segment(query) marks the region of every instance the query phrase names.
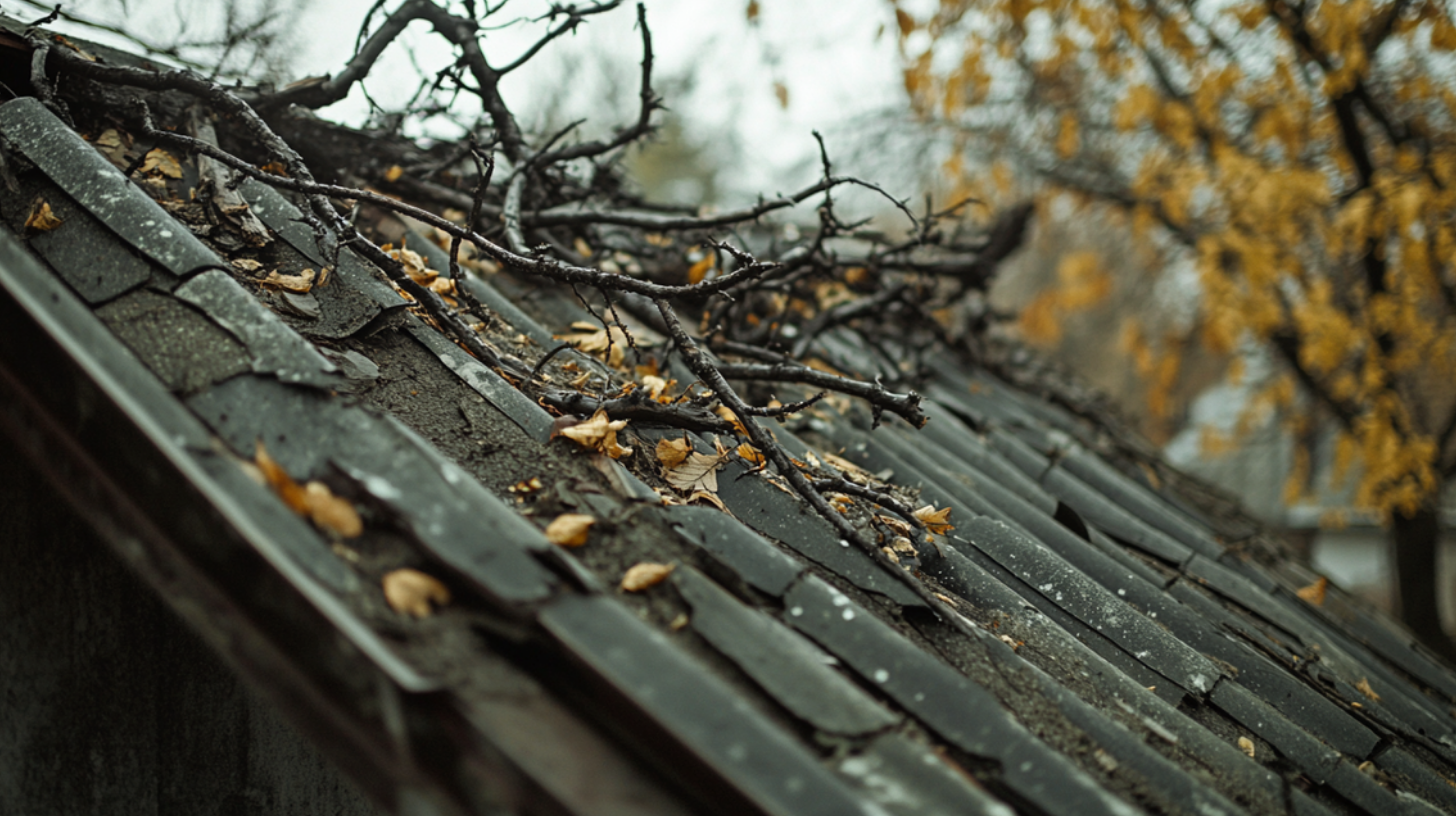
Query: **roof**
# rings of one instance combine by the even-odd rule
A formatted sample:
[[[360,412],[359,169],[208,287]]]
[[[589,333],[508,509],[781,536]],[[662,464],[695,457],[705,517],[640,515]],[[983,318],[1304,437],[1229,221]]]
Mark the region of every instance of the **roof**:
[[[1238,513],[1209,501],[1114,428],[1067,409],[1081,402],[1017,358],[999,370],[945,352],[924,387],[922,430],[847,400],[822,403],[783,422],[761,421],[806,471],[852,488],[873,474],[950,513],[953,530],[892,549],[900,566],[854,547],[769,471],[727,456],[716,476],[720,509],[670,489],[652,452],[679,438],[715,458],[714,436],[630,421],[617,438],[636,453],[616,459],[565,438],[571,412],[547,408],[439,332],[363,257],[345,248],[326,281],[299,291],[262,284],[254,269],[296,276],[327,261],[294,200],[253,179],[236,188],[262,226],[216,220],[186,193],[198,184],[199,162],[179,156],[178,173],[122,174],[144,150],[81,137],[33,97],[0,104],[0,218],[0,428],[53,479],[163,598],[377,800],[397,812],[896,814],[1426,813],[1456,810],[1456,676],[1399,626],[1322,582]],[[454,281],[495,315],[483,331],[496,346],[535,366],[569,325],[593,316],[562,290],[499,272]],[[349,537],[260,476],[260,445],[290,480],[346,502],[362,517],[363,533]],[[419,618],[395,610],[382,584],[406,567],[443,581],[451,600]],[[817,348],[828,366],[873,381],[875,355],[848,332],[830,332]],[[584,547],[554,545],[543,530],[565,512],[595,518]],[[562,381],[608,373],[595,356],[567,349],[545,368]],[[640,592],[621,589],[623,573],[640,563],[674,565],[667,579]],[[436,271],[450,268],[443,250],[421,234],[408,241]],[[873,509],[847,493],[839,506],[862,523]],[[45,203],[60,225],[27,224]],[[633,323],[639,343],[655,342],[651,326]],[[678,359],[666,373],[692,381]]]

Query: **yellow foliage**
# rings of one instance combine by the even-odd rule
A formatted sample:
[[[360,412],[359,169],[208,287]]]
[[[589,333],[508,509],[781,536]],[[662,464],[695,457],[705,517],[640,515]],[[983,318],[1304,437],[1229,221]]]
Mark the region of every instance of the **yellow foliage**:
[[[1335,471],[1358,467],[1357,502],[1383,512],[1414,508],[1429,498],[1456,461],[1438,462],[1437,436],[1456,411],[1456,205],[1456,72],[1445,70],[1456,45],[1456,27],[1448,4],[1424,0],[1328,0],[1307,4],[1257,2],[1163,4],[1140,0],[940,0],[913,19],[899,15],[902,48],[929,38],[922,51],[906,54],[905,86],[918,113],[968,122],[960,144],[969,150],[996,144],[1054,167],[1109,168],[1088,182],[1053,187],[1124,210],[1136,237],[1151,244],[1185,246],[1201,291],[1196,318],[1186,324],[1207,350],[1228,354],[1248,342],[1274,349],[1267,357],[1302,376],[1277,375],[1251,403],[1250,413],[1338,419]],[[1032,342],[1056,343],[1067,316],[1104,298],[1112,285],[1094,258],[1068,254],[1058,267],[1058,287],[1035,298],[1022,314],[1020,329]],[[1168,411],[1167,396],[1181,369],[1178,337],[1152,341],[1131,324],[1123,329],[1122,349],[1147,382],[1150,413]],[[1045,106],[1030,113],[1046,127],[1032,132],[1015,113],[999,129],[979,103],[989,97],[994,76],[998,87],[1024,81]],[[1010,191],[1022,183],[999,161],[980,191]],[[1287,497],[1308,481],[1298,472]],[[1236,439],[1204,441],[1211,447],[1236,443]]]

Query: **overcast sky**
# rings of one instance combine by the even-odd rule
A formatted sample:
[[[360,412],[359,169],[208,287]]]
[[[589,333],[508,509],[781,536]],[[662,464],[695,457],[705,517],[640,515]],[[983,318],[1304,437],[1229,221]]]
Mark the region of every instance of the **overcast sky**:
[[[896,48],[891,9],[884,0],[761,0],[758,26],[746,20],[747,0],[646,0],[659,77],[668,78],[692,74],[697,84],[691,93],[666,99],[698,138],[724,137],[739,148],[734,170],[721,184],[733,196],[790,189],[812,179],[817,172],[812,129],[824,131],[836,156],[848,157],[852,123],[872,112],[894,107],[900,97]],[[612,75],[632,82],[641,51],[633,7],[628,3],[618,10],[593,18],[573,36],[563,38],[503,85],[503,96],[528,127],[543,117],[547,100],[557,100],[561,120],[589,116],[598,127],[610,126],[600,106],[600,90]],[[299,77],[336,72],[352,54],[355,38],[369,1],[363,0],[312,0],[295,27],[291,69]],[[418,67],[430,72],[451,61],[448,47],[422,23],[415,23],[402,42],[388,52],[365,86],[384,107],[403,102],[414,89]],[[80,15],[125,23],[154,41],[163,41],[179,19],[191,17],[196,30],[214,4],[167,0],[74,0],[65,9]],[[485,34],[484,47],[493,64],[505,64],[534,40],[544,24],[528,23]],[[331,118],[357,124],[368,114],[362,91],[322,112]],[[492,21],[537,17],[549,5],[538,0],[513,0]],[[39,16],[15,0],[0,0],[0,7],[22,19]],[[777,81],[788,90],[788,108],[781,108],[773,89]],[[106,40],[94,31],[76,30],[83,37]],[[630,106],[620,114],[630,118],[635,112]],[[630,86],[624,103],[634,103]]]

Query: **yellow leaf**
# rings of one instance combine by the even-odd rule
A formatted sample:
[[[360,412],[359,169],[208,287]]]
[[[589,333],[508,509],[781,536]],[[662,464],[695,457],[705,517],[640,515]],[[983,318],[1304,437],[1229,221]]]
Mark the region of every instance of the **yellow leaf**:
[[[44,232],[54,230],[63,223],[61,219],[55,216],[47,202],[40,201],[32,209],[24,225],[25,229],[38,232]]]
[[[442,606],[450,602],[450,593],[442,583],[430,575],[411,569],[405,568],[395,570],[385,575],[382,581],[382,585],[386,601],[397,612],[423,618],[432,614],[432,604]]]
[[[708,254],[692,265],[687,273],[688,284],[694,284],[700,283],[711,269],[713,269],[716,263],[716,255],[712,254]]]
[[[557,434],[571,439],[584,447],[596,450],[614,459],[630,455],[633,450],[617,444],[616,433],[627,426],[627,420],[610,421],[604,409],[598,409],[594,415],[587,421],[559,430]]]
[[[763,464],[764,460],[764,456],[759,450],[749,443],[746,442],[739,445],[736,450],[739,455],[750,463],[756,466]]]
[[[659,461],[665,469],[671,469],[683,462],[692,451],[692,444],[686,439],[679,438],[677,439],[663,439],[658,442],[656,452]]]
[[[309,518],[321,529],[334,533],[343,538],[354,538],[362,533],[363,523],[352,503],[333,494],[324,483],[311,480],[304,488],[303,498]]]
[[[760,13],[760,6],[758,0],[750,0],[746,9],[746,17],[749,23],[756,23]]]
[[[944,535],[955,528],[947,522],[952,508],[948,507],[937,511],[932,505],[926,505],[914,511],[914,516],[932,533]]]
[[[576,252],[583,257],[590,258],[593,253],[591,248],[584,239],[577,237],[574,241],[573,246]]]
[[[1382,697],[1374,691],[1367,678],[1362,678],[1354,687],[1371,700],[1378,703]]]
[[[587,544],[590,528],[595,524],[596,519],[590,515],[567,513],[558,516],[545,528],[545,536],[551,542],[558,545],[575,547]]]
[[[284,502],[292,510],[300,515],[306,515],[308,511],[308,502],[303,488],[267,452],[264,443],[260,440],[256,442],[254,462],[263,476],[266,483]]]
[[[1298,590],[1296,593],[1301,599],[1315,606],[1320,606],[1323,604],[1328,586],[1328,578],[1322,576],[1313,583]]]
[[[401,178],[404,172],[402,167],[396,164],[391,166],[384,174],[385,181],[392,183]]]
[[[619,588],[631,592],[639,592],[662,582],[674,569],[674,565],[648,562],[641,562],[628,569],[621,580]]]
[[[183,173],[178,162],[171,154],[160,148],[154,148],[146,154],[141,169],[144,173],[160,175],[176,179],[182,178]]]
[[[1255,757],[1255,745],[1251,740],[1246,737],[1240,736],[1238,739],[1238,748],[1251,758]]]

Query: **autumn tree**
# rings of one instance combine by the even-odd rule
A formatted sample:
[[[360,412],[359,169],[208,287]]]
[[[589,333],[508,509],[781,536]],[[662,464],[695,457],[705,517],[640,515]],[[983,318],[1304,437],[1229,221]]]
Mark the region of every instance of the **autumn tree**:
[[[955,134],[955,160],[976,149],[1084,205],[1115,209],[1144,242],[1163,251],[1167,262],[1196,268],[1198,317],[1189,332],[1214,351],[1256,350],[1277,363],[1263,389],[1300,431],[1328,421],[1337,428],[1339,459],[1358,465],[1357,503],[1382,513],[1391,528],[1401,616],[1424,641],[1448,656],[1456,653],[1439,624],[1435,565],[1441,488],[1456,472],[1456,149],[1456,33],[1450,5],[1432,0],[1332,0],[1219,3],[1176,0],[955,0],[920,15],[897,4],[895,10],[905,56],[904,84],[918,114]]]

